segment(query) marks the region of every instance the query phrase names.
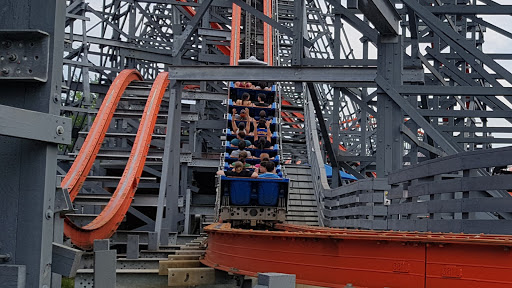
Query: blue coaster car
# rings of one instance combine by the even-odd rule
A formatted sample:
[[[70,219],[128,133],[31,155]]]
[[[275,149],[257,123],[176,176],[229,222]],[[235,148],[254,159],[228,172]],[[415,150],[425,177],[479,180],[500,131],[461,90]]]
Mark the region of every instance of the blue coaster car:
[[[286,199],[288,192],[289,179],[271,179],[259,178],[255,179],[251,178],[236,178],[221,176],[221,184],[223,195],[229,195],[230,205],[239,206],[277,206],[279,197]]]

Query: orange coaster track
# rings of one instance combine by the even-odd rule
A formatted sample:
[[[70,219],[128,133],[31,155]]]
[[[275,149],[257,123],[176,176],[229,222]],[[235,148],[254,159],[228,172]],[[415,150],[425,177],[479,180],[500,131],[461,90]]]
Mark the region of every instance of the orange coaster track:
[[[78,227],[67,218],[64,225],[64,232],[66,236],[71,238],[72,242],[79,247],[86,249],[92,248],[94,239],[107,239],[115,232],[125,215],[131,203],[139,181],[145,162],[157,117],[162,99],[169,82],[167,71],[158,75],[151,89],[134,143],[127,164],[117,188],[109,202],[102,212],[90,223],[83,227]],[[102,143],[121,96],[130,82],[143,79],[136,70],[123,70],[116,78],[108,91],[90,131],[78,155],[71,168],[61,183],[62,188],[68,190],[72,202],[80,190],[94,162]]]
[[[357,287],[405,287],[409,288],[428,287],[486,287],[499,288],[512,287],[512,266],[511,255],[512,237],[503,235],[481,235],[384,231],[371,231],[323,228],[283,224],[276,226],[281,231],[264,231],[233,229],[230,224],[216,223],[205,228],[208,233],[208,247],[206,255],[202,262],[211,267],[237,274],[256,276],[258,272],[278,272],[296,275],[298,283],[328,287],[344,287],[348,282]]]

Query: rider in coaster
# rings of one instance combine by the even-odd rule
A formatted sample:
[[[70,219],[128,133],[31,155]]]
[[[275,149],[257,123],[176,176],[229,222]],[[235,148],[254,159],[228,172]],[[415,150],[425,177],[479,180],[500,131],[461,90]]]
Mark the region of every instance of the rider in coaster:
[[[267,161],[263,161],[259,164],[261,165],[257,168],[255,168],[254,172],[251,176],[251,178],[257,178],[259,174],[262,174],[267,172],[266,167],[265,169]]]
[[[261,110],[259,113],[259,119],[266,119],[267,115],[265,111],[266,110]]]
[[[232,171],[227,171],[221,170],[217,171],[217,175],[227,176],[234,177],[251,177],[252,172],[245,169],[243,163],[239,161],[237,161],[234,163],[234,167]]]
[[[260,119],[256,125],[257,121],[253,120],[254,125],[257,127],[255,135],[255,140],[254,145],[250,148],[254,148],[262,150],[265,149],[269,149],[272,147],[271,142],[272,133],[270,129],[271,120],[265,121],[264,119]]]
[[[249,114],[249,109],[247,108],[241,109],[240,114],[236,114],[237,111],[236,108],[233,108],[232,113],[232,119],[234,118],[235,120],[240,121],[250,121],[251,119],[250,115]]]
[[[249,135],[250,129],[250,118],[246,118],[248,119],[244,121],[245,120],[240,121],[238,125],[236,123],[237,119],[235,118],[239,117],[240,119],[240,115],[236,115],[236,109],[233,109],[232,122],[232,129],[234,134],[238,134],[240,131],[244,131],[246,135]],[[248,113],[247,112],[247,117],[250,117]],[[245,121],[247,121],[247,126]]]
[[[240,131],[239,129],[239,132],[237,134],[237,138],[230,141],[231,146],[236,148],[241,141],[245,141],[246,143],[246,147],[248,147],[252,145],[252,143],[248,140],[245,139],[246,135],[245,131]],[[244,128],[245,130],[245,127]]]
[[[235,103],[235,105],[242,106],[253,106],[252,102],[250,100],[250,94],[246,92],[242,94],[242,99],[238,99]]]
[[[261,153],[260,156],[260,163],[265,161],[269,161],[275,157],[272,157],[271,159],[268,153]],[[256,168],[259,168],[261,164],[257,164],[253,166]]]
[[[275,173],[275,166],[274,162],[268,161],[269,162],[264,161],[258,169],[260,171],[262,171],[262,169],[260,168],[264,167],[266,171],[266,172],[263,173],[258,175],[256,171],[250,176],[253,178],[274,178],[279,179],[280,177],[276,174]]]
[[[270,108],[271,106],[270,104],[266,103],[266,95],[262,93],[258,93],[260,94],[257,94],[258,100],[254,105],[255,107],[259,107]]]
[[[242,151],[239,153],[238,160],[238,161],[242,162],[244,164],[244,168],[248,168],[252,166],[251,164],[247,163],[246,164],[246,160],[248,156],[248,155],[247,151]]]
[[[231,152],[230,157],[234,158],[238,158],[240,152],[245,151],[246,146],[247,148],[245,141],[240,141],[238,145],[239,150],[235,150]],[[250,151],[246,151],[248,155],[247,158],[252,158]]]

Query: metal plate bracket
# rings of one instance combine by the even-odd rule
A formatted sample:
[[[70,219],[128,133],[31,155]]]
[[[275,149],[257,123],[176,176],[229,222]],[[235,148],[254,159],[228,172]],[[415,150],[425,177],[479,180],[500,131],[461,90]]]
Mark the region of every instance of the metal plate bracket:
[[[48,78],[49,54],[49,50],[50,38],[48,33],[38,30],[0,30],[0,80],[9,80],[46,82]]]
[[[35,111],[22,109],[4,105],[0,105],[0,135],[4,135],[8,136],[28,139],[53,143],[64,144],[71,144],[71,119],[69,118]]]

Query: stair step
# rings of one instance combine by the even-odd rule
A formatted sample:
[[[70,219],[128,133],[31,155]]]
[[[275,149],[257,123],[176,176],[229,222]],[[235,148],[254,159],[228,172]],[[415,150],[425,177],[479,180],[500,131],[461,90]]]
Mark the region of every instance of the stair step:
[[[317,213],[316,209],[313,211],[309,210],[295,211],[290,211],[288,212],[288,216],[295,216],[314,217],[318,217],[318,213]]]
[[[290,188],[289,194],[296,195],[308,195],[315,196],[314,190],[312,189],[300,189],[292,188],[291,190]]]
[[[289,168],[304,169],[310,169],[312,168],[308,165],[304,165],[292,164],[287,164],[286,167]]]
[[[311,175],[301,175],[291,174],[291,175],[287,173],[287,176],[290,180],[295,181],[308,182],[312,182],[313,179]]]
[[[308,169],[300,169],[292,167],[289,167],[287,164],[286,167],[286,175],[288,176],[303,175],[307,175],[311,176],[311,169],[307,168]]]
[[[303,222],[310,221],[318,221],[318,216],[310,216],[306,217],[302,216],[298,216],[292,215],[294,216],[287,216],[286,219],[288,221],[305,221]]]
[[[290,183],[290,187],[293,188],[300,188],[313,189],[314,187],[312,182],[307,182],[293,181],[291,182]]]
[[[313,226],[319,226],[318,221],[287,221],[288,224],[302,225]]]
[[[315,195],[308,195],[292,194],[294,195],[290,195],[289,199],[292,200],[300,200],[304,201],[311,200],[311,201],[316,200]]]
[[[312,200],[304,200],[300,199],[302,200],[289,200],[289,205],[290,207],[294,206],[301,207],[317,207],[317,205],[316,201]]]
[[[289,191],[289,192],[293,193],[308,194],[315,194],[314,191],[315,190],[311,187],[291,187]],[[291,183],[298,183],[298,184],[302,183],[302,184],[306,183],[313,184],[310,182],[306,182],[305,182],[296,181]]]

